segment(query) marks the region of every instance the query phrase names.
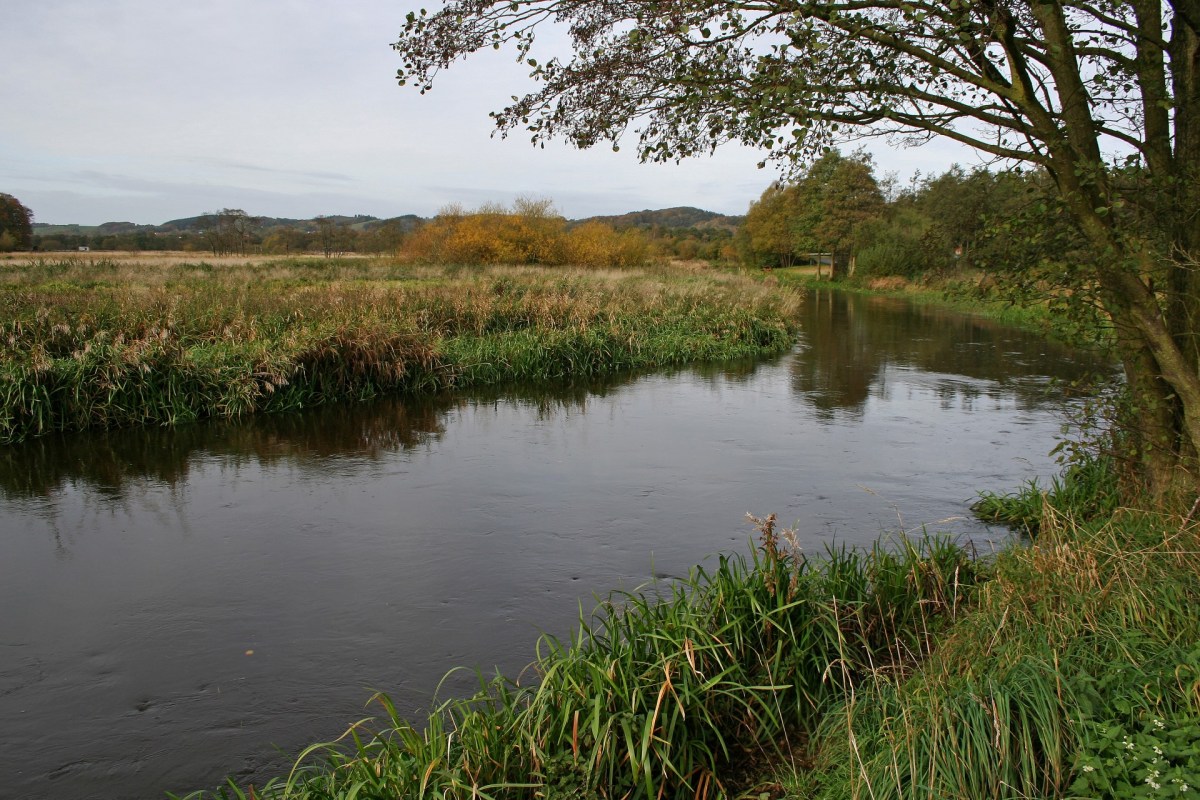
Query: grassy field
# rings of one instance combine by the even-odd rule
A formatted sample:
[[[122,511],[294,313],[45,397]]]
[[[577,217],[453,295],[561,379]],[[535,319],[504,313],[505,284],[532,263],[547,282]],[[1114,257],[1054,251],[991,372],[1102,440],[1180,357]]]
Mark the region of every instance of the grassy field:
[[[54,431],[145,424],[173,424],[203,418],[300,409],[337,399],[365,398],[384,392],[417,392],[516,381],[566,380],[614,371],[783,353],[793,342],[799,294],[759,278],[695,268],[596,270],[520,267],[422,267],[381,259],[194,258],[178,254],[94,259],[79,255],[51,260],[5,259],[0,268],[0,444]]]

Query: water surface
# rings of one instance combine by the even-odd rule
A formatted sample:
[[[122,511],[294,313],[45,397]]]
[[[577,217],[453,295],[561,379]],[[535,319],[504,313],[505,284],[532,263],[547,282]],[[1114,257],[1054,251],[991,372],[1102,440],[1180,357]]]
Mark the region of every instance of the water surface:
[[[979,490],[1007,491],[1056,469],[1049,455],[1069,404],[1056,382],[1077,380],[1102,366],[1089,357],[993,323],[889,301],[820,293],[810,297],[795,353],[762,363],[626,377],[601,385],[379,402],[236,422],[46,438],[0,451],[0,797],[143,798],[216,785],[229,773],[254,781],[286,769],[290,756],[311,741],[335,737],[363,715],[371,690],[387,690],[408,713],[427,706],[443,674],[456,664],[515,673],[529,661],[539,631],[565,633],[594,594],[681,574],[713,554],[749,548],[745,512],[772,513],[797,528],[808,552],[835,542],[861,546],[899,528],[947,531],[985,548],[1006,535],[971,520],[967,507]],[[470,675],[450,679],[443,692],[465,691]]]

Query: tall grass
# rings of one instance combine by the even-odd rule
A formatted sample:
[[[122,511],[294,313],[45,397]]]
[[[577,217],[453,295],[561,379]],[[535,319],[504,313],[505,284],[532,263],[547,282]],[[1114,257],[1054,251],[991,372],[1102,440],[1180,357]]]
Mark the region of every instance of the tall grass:
[[[686,580],[610,597],[569,639],[542,638],[534,661],[520,678],[485,680],[476,696],[445,702],[416,725],[400,718],[386,696],[377,697],[385,716],[380,723],[355,725],[340,741],[310,747],[290,774],[253,789],[230,783],[217,796],[271,798],[712,798],[727,795],[742,765],[798,747],[827,710],[859,682],[879,672],[904,672],[929,651],[936,634],[969,598],[979,578],[979,566],[963,550],[943,541],[861,552],[835,549],[819,559],[808,560],[781,540],[773,518],[758,521],[763,539],[749,558],[724,556],[712,570],[695,569]]]
[[[1200,780],[1200,543],[1200,528],[1191,520],[1118,508],[1102,513],[1080,501],[1084,492],[1104,484],[1091,475],[1083,488],[1070,485],[1082,476],[1068,476],[1050,496],[1037,493],[1039,535],[1028,547],[1014,547],[996,558],[994,578],[978,591],[975,605],[941,636],[935,650],[910,674],[895,678],[884,675],[860,684],[839,709],[825,717],[817,734],[817,767],[789,777],[791,796],[809,798],[1070,798],[1197,797]]]
[[[141,424],[172,424],[213,416],[226,417],[307,407],[338,399],[526,380],[585,377],[612,371],[779,353],[792,345],[798,296],[744,277],[668,269],[607,271],[524,268],[429,268],[362,260],[341,262],[295,261],[235,265],[173,264],[154,266],[68,260],[39,262],[3,272],[0,289],[0,444],[54,431]]]
[[[1111,517],[1119,508],[1120,488],[1117,474],[1111,456],[1085,455],[1069,465],[1061,474],[1052,477],[1049,487],[1043,489],[1036,479],[1031,479],[1020,491],[1004,494],[983,491],[971,507],[976,516],[988,522],[1000,523],[1027,534],[1035,536],[1045,524],[1053,527],[1059,519],[1067,518],[1077,521]]]

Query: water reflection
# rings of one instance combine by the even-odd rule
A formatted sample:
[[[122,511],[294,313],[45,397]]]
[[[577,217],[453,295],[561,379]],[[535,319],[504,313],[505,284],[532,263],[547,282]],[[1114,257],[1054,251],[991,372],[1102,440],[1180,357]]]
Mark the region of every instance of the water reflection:
[[[413,402],[390,398],[356,408],[327,407],[303,413],[265,416],[249,420],[203,423],[176,427],[90,432],[79,435],[45,437],[0,449],[0,495],[9,500],[53,497],[68,488],[85,486],[103,496],[119,497],[133,485],[148,481],[173,486],[186,482],[197,457],[219,457],[233,465],[251,460],[266,465],[285,459],[301,466],[347,455],[366,460],[378,459],[383,453],[416,447],[441,433],[444,411],[454,400]]]
[[[1046,392],[1048,381],[1080,382],[1111,371],[1110,365],[1097,354],[1088,354],[995,322],[893,298],[859,296],[819,290],[809,295],[801,345],[792,363],[793,388],[827,420],[837,413],[860,414],[871,397],[888,397],[896,371],[906,372],[905,383],[909,385],[917,374],[941,396],[945,406],[976,401],[983,396],[1004,392],[1025,409],[1062,401],[1060,396]]]
[[[283,461],[300,470],[315,469],[324,474],[342,460],[351,459],[363,466],[395,453],[423,447],[443,435],[447,415],[470,405],[483,406],[507,403],[529,409],[541,420],[563,412],[584,412],[590,402],[635,379],[631,373],[601,382],[530,387],[509,387],[464,395],[444,395],[429,397],[383,397],[365,403],[321,407],[299,413],[270,415],[231,421],[210,421],[173,428],[140,428],[43,437],[0,449],[0,498],[13,502],[24,499],[52,499],[68,489],[84,489],[114,501],[150,483],[174,487],[186,484],[197,462],[218,459],[224,467],[234,469],[247,464],[269,466]],[[707,369],[697,372],[714,380],[747,379],[758,366],[753,362],[733,368]]]

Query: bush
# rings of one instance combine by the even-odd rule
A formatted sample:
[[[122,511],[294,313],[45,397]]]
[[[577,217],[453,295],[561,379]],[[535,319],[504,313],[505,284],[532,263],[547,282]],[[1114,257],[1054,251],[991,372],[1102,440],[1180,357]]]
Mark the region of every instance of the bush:
[[[926,256],[920,245],[914,242],[897,239],[875,244],[865,248],[857,254],[857,274],[866,277],[898,276],[908,278],[912,278],[920,274],[927,264]]]
[[[622,267],[643,265],[648,257],[648,244],[644,235],[633,229],[618,234],[611,226],[598,222],[589,222],[568,229],[567,221],[556,213],[549,202],[518,199],[511,210],[499,205],[488,205],[470,213],[456,207],[449,207],[409,237],[403,248],[403,253],[414,260],[442,264],[501,265],[572,265],[592,267]]]

